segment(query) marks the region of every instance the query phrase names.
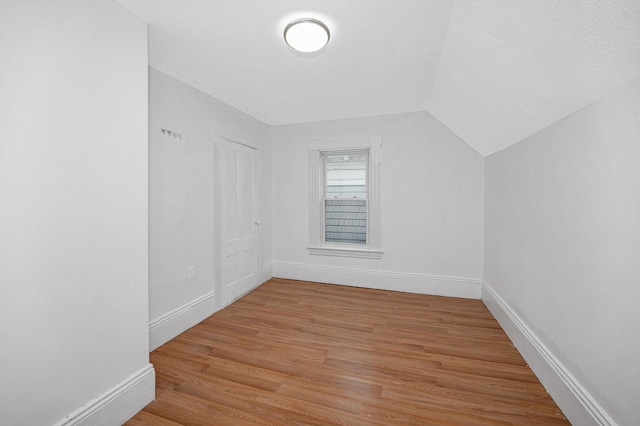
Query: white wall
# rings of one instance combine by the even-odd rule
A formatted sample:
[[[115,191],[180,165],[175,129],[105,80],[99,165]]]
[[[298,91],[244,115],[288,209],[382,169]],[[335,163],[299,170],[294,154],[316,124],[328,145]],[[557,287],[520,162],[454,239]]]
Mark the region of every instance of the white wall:
[[[637,424],[640,419],[640,391],[637,383],[640,378],[640,312],[637,305],[640,295],[640,82],[636,81],[617,92],[591,105],[514,146],[486,158],[486,177],[485,279],[489,288],[503,300],[506,309],[516,316],[558,364],[561,371],[570,374],[568,381],[587,398],[593,412],[605,413],[602,425],[607,423],[606,413],[621,425]],[[552,384],[548,388],[575,424],[589,424],[589,420],[575,403]]]
[[[270,278],[271,248],[271,138],[269,126],[157,70],[150,68],[149,177],[150,181],[149,196],[150,303],[151,345],[152,349],[210,315],[220,306],[219,282],[214,283],[214,273],[218,265],[214,263],[213,204],[213,142],[222,135],[233,137],[238,134],[245,141],[257,144],[262,158],[261,201],[261,249],[266,278]],[[182,139],[162,134],[162,128],[181,133]],[[196,267],[196,279],[188,280],[187,268],[192,265]]]
[[[483,158],[426,112],[382,116],[273,127],[273,240],[274,276],[419,292],[479,298],[482,272],[483,216]],[[382,260],[346,258],[310,255],[307,250],[309,234],[309,173],[308,146],[311,139],[343,139],[365,137],[379,134],[382,139],[382,245],[384,252]]]
[[[25,2],[3,2],[0,6],[0,390],[0,423],[10,425],[48,425],[75,421],[121,423],[153,399],[153,370],[148,362],[147,183],[147,47],[146,24],[110,0],[61,0],[53,2],[36,0]]]

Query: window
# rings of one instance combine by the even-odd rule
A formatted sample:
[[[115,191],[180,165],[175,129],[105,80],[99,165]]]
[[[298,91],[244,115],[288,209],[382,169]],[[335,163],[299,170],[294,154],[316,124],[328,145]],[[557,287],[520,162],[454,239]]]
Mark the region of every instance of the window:
[[[325,190],[324,203],[324,242],[360,244],[367,244],[367,212],[368,192],[367,179],[368,151],[345,151],[336,153],[322,152]]]
[[[310,144],[310,239],[309,250],[311,254],[370,258],[381,258],[382,253],[380,241],[380,208],[379,203],[380,151],[381,145],[379,136],[368,139],[344,142],[315,141]]]

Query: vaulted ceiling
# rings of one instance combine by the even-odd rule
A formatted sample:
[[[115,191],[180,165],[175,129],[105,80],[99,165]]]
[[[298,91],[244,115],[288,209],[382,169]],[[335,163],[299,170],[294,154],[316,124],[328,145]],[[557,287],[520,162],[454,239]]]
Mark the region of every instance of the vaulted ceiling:
[[[150,65],[270,125],[276,125],[427,110],[482,155],[489,155],[517,142],[640,77],[640,2],[636,0],[369,0],[280,0],[276,1],[234,0],[117,0],[149,23]],[[315,17],[325,22],[331,30],[331,41],[325,50],[313,55],[298,55],[284,43],[282,33],[287,23],[299,17]]]

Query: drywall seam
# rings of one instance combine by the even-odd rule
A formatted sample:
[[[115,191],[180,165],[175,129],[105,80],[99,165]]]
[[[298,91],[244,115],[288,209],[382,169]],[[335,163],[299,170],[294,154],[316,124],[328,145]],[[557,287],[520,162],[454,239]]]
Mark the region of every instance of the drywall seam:
[[[273,261],[273,277],[328,283],[414,293],[475,299],[480,299],[481,291],[481,281],[477,279],[428,275],[423,274],[395,272],[310,264]]]
[[[482,300],[500,324],[554,400],[572,423],[582,425],[591,424],[603,426],[617,426],[615,422],[588,391],[583,387],[564,365],[490,285],[485,280],[482,284]]]

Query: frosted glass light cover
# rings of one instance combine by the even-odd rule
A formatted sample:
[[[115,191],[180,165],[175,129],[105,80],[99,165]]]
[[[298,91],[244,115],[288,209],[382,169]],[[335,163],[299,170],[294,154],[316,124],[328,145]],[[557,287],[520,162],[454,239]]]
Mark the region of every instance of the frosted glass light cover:
[[[328,43],[330,36],[329,31],[325,24],[317,20],[308,18],[293,21],[288,24],[284,31],[284,37],[287,44],[294,49],[300,52],[307,53],[311,53],[320,50]]]

